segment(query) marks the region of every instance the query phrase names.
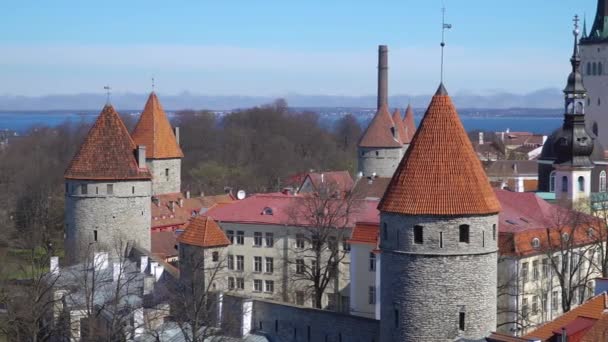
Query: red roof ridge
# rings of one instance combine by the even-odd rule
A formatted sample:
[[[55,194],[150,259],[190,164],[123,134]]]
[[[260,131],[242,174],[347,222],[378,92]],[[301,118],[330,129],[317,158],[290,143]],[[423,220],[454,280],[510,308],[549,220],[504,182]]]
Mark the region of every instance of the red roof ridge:
[[[106,104],[82,143],[78,151],[72,159],[63,176],[68,179],[103,180],[152,179],[147,168],[140,168],[135,157],[136,146],[122,120],[111,104]]]
[[[402,214],[421,215],[476,215],[495,214],[500,211],[500,205],[491,187],[487,177],[468,137],[450,97],[442,83],[433,97],[424,117],[404,157],[400,163],[378,207],[382,211]]]
[[[392,118],[386,105],[382,105],[373,118],[359,141],[358,146],[361,147],[402,147],[403,144],[399,136],[398,128],[396,126]]]
[[[404,143],[405,144],[409,144],[414,136],[416,131],[416,127],[414,119],[414,113],[411,105],[408,104],[408,106],[406,110],[405,116],[403,120],[405,132],[406,132],[406,136],[402,139]]]
[[[152,92],[149,96],[142,113],[132,133],[133,139],[137,145],[146,145],[146,157],[149,159],[183,158],[183,153],[178,143],[170,123],[162,106],[155,92]]]

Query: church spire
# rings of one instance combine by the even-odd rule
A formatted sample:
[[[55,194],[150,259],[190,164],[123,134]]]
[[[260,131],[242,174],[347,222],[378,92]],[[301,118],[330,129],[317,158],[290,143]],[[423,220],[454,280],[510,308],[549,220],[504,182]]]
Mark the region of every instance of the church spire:
[[[577,14],[574,18],[574,28],[573,32],[574,38],[574,47],[572,56],[570,60],[572,69],[568,79],[567,85],[564,91],[566,103],[566,114],[584,114],[584,100],[586,97],[586,90],[583,84],[583,79],[580,71],[581,59],[580,55],[578,37],[580,33],[578,24],[580,20]]]
[[[587,30],[586,19],[586,15],[584,15],[583,22],[583,28],[582,37],[580,38],[584,39],[587,38]]]
[[[596,15],[593,23],[591,31],[589,34],[588,39],[595,40],[602,40],[608,38],[608,0],[598,0]]]

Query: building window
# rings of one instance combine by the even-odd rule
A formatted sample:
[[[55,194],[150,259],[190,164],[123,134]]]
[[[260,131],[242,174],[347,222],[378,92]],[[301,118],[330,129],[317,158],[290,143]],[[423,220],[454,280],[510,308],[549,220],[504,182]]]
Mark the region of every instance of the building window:
[[[305,248],[305,239],[303,234],[297,234],[296,237],[296,248],[301,249]]]
[[[93,233],[94,241],[97,242],[98,240],[98,234],[97,230],[94,230]]]
[[[585,300],[585,293],[586,287],[584,286],[580,286],[578,289],[578,303],[579,305],[583,303]]]
[[[383,239],[387,240],[388,238],[388,234],[387,223],[383,223]]]
[[[262,257],[259,256],[255,256],[254,259],[254,272],[262,272]]]
[[[423,242],[423,227],[418,225],[414,226],[414,243],[417,244],[422,244]]]
[[[602,192],[606,192],[606,171],[602,171],[600,172],[599,181],[599,191]]]
[[[299,305],[304,305],[304,302],[305,296],[303,291],[296,291],[295,296],[296,294],[296,304]]]
[[[338,245],[337,240],[335,236],[330,236],[328,239],[328,246],[331,251],[337,251],[338,247]]]
[[[439,247],[442,248],[443,248],[443,232],[440,232],[439,235]]]
[[[536,295],[535,294],[532,298],[532,315],[537,315],[538,313],[538,296]]]
[[[548,293],[546,292],[542,294],[541,299],[541,308],[542,312],[547,312],[548,310],[548,300],[547,302]]]
[[[254,279],[253,282],[254,288],[253,286],[253,291],[256,292],[261,292],[263,291],[262,284],[262,280],[258,279]]]
[[[265,232],[265,241],[266,247],[273,247],[274,245],[274,234],[272,233],[267,232],[266,234]]]
[[[469,243],[469,225],[464,224],[459,226],[459,242],[464,243]]]
[[[369,269],[370,271],[375,272],[376,270],[376,257],[375,253],[371,252],[370,251],[369,258]]]
[[[262,233],[260,232],[254,232],[254,246],[259,247],[263,246],[262,245]]]
[[[165,170],[165,176],[167,181],[169,181],[169,170],[167,167]]]
[[[527,298],[523,298],[522,301],[522,315],[524,318],[528,317],[528,302]]]
[[[551,303],[552,311],[557,311],[558,301],[558,291],[554,291],[552,292]]]
[[[555,192],[555,171],[553,171],[550,173],[549,182],[549,192]]]
[[[235,279],[232,277],[228,277],[228,288],[229,290],[233,290],[235,287]]]
[[[542,261],[542,275],[543,279],[546,278],[548,278],[549,274],[549,267],[548,258],[544,258]]]
[[[266,273],[273,273],[274,269],[273,264],[273,258],[271,257],[266,257],[265,260]]]
[[[533,279],[535,281],[539,280],[539,275],[538,260],[534,260],[532,263],[532,267]]]
[[[351,247],[349,243],[348,244],[348,240],[345,236],[345,238],[343,238],[342,245],[344,251],[346,252],[350,252]]]
[[[236,242],[240,245],[244,245],[244,231],[237,231]]]
[[[584,183],[585,181],[583,176],[579,176],[578,179],[578,190],[579,192],[583,192],[585,191],[585,187]]]
[[[219,260],[219,252],[215,251],[213,252],[212,253],[212,261],[214,262],[218,262]]]
[[[524,262],[523,264],[522,262],[522,267],[521,272],[522,282],[524,283],[528,282],[528,262]]]
[[[232,230],[228,230],[227,229],[226,234],[231,244],[234,244],[234,231]]]
[[[244,290],[244,278],[236,278],[236,286],[238,290]]]
[[[464,331],[466,327],[466,319],[465,312],[461,311],[460,313],[459,311],[459,329],[460,331]]]
[[[368,295],[368,303],[371,304],[376,304],[376,290],[375,286],[369,286]]]
[[[562,176],[562,192],[568,192],[568,180],[567,176]]]
[[[395,328],[399,327],[399,311],[400,310],[396,309],[394,311],[394,324]]]
[[[597,63],[593,62],[592,65],[592,75],[595,75],[593,76],[597,75]]]
[[[304,274],[305,270],[305,264],[303,259],[297,259],[296,262],[296,273],[299,274]]]
[[[272,280],[266,280],[265,283],[265,292],[269,293],[273,293],[274,291],[274,281]]]
[[[244,256],[241,255],[237,255],[236,262],[236,270],[239,271],[244,271]]]
[[[586,73],[587,75],[591,75],[591,64],[588,62],[586,65]]]
[[[82,184],[81,187],[81,193],[82,195],[86,195],[88,191],[87,184]]]
[[[112,195],[113,193],[113,184],[107,184],[107,191],[106,191],[108,195]]]
[[[234,270],[234,256],[232,255],[228,255],[227,258],[227,266],[229,270]]]
[[[132,194],[135,194],[135,186],[132,186]]]
[[[68,194],[69,194],[69,184],[67,183],[65,183],[65,193]]]

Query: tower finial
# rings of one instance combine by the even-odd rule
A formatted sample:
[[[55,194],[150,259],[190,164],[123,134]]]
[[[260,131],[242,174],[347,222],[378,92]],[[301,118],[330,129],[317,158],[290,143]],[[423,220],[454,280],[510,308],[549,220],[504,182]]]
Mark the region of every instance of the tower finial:
[[[444,71],[444,49],[446,44],[445,43],[445,33],[446,29],[451,29],[453,25],[445,23],[445,10],[446,12],[445,5],[442,8],[442,40],[440,45],[441,47],[441,73],[440,77],[441,83],[443,83]]]
[[[586,17],[586,13],[584,13],[583,20],[583,25],[582,38],[587,38],[587,34]]]
[[[151,79],[152,92],[156,91],[155,90],[155,79],[153,76]]]
[[[108,105],[112,104],[110,102],[111,89],[109,85],[105,85],[107,86],[104,86],[104,90],[106,90],[107,100],[106,104]]]

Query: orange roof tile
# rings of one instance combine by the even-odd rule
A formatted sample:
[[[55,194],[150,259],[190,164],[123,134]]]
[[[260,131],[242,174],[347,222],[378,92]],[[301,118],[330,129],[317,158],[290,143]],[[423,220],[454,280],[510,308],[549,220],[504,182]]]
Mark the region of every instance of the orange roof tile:
[[[137,163],[135,155],[136,151],[136,146],[123,122],[114,108],[110,105],[105,105],[84,141],[66,169],[64,176],[67,179],[102,180],[150,179],[151,176],[147,168],[140,169]]]
[[[417,215],[476,215],[497,213],[501,210],[499,203],[492,189],[480,162],[464,129],[454,106],[442,83],[433,98],[421,123],[404,157],[400,163],[379,205],[379,211]]]
[[[152,92],[147,101],[144,109],[136,126],[132,134],[133,139],[137,145],[146,145],[146,158],[151,159],[176,158],[183,158],[183,153],[177,141],[168,119],[156,94]]]
[[[594,319],[598,320],[602,318],[604,310],[606,309],[606,302],[608,299],[606,293],[603,293],[588,300],[588,301],[557,318],[545,324],[524,336],[524,338],[533,339],[540,339],[544,341],[548,340],[554,335],[554,331],[559,330],[580,317]]]
[[[199,215],[202,209],[208,209],[218,204],[226,203],[230,203],[235,200],[228,194],[210,196],[185,198],[182,193],[155,195],[154,197],[157,200],[151,202],[152,224],[152,228],[155,229],[166,227],[179,227],[186,224],[191,217]],[[171,208],[171,202],[175,202],[173,206],[173,211]],[[180,201],[182,205],[180,206]]]
[[[404,128],[406,133],[405,137],[402,137],[404,144],[409,144],[411,141],[416,132],[416,127],[414,119],[414,114],[411,105],[408,105],[404,119],[403,118]]]
[[[399,137],[398,131],[386,105],[383,105],[377,112],[360,139],[358,146],[361,147],[402,147],[402,143]]]
[[[392,119],[395,125],[397,131],[399,135],[399,139],[403,142],[405,141],[407,135],[403,120],[401,116],[401,111],[400,113],[399,109],[395,109],[395,110],[392,115]]]
[[[177,238],[180,243],[203,247],[221,247],[230,245],[230,242],[218,224],[212,219],[206,216],[194,217],[187,225],[184,232]]]
[[[357,244],[366,244],[370,245],[377,246],[378,242],[379,226],[380,225],[376,224],[357,223],[352,232],[351,239],[347,242]]]

